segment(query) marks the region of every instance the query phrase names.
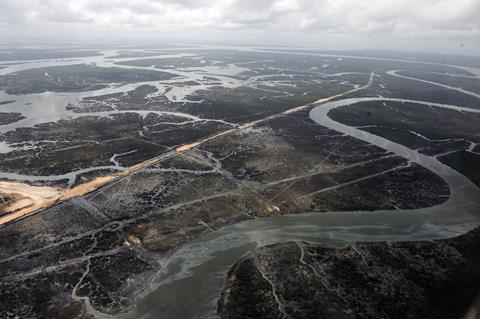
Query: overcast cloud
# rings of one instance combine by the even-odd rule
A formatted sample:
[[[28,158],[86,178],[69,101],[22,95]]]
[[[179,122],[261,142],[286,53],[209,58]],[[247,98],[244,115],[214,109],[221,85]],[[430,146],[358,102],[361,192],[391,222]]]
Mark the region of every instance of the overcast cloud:
[[[96,36],[100,35],[118,37],[123,34],[149,36],[166,36],[171,38],[174,33],[183,38],[190,34],[196,37],[203,32],[207,38],[218,35],[237,34],[248,40],[248,33],[260,38],[270,34],[274,38],[279,38],[294,34],[305,35],[321,35],[327,38],[335,36],[364,37],[377,37],[403,39],[415,39],[464,41],[478,43],[480,38],[480,0],[176,0],[0,0],[0,30],[7,35],[19,37],[40,36],[42,32],[50,36],[54,33],[61,35],[73,34],[87,36]]]

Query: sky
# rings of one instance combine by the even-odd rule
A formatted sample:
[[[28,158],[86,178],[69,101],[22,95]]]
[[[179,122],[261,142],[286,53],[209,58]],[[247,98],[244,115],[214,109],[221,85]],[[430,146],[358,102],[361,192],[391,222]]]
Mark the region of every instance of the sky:
[[[319,47],[327,49],[402,49],[414,49],[438,51],[454,51],[480,54],[480,0],[475,0],[0,0],[0,41],[31,41],[37,39],[51,39],[66,40],[81,39],[102,40],[106,39],[122,41],[127,39],[176,41],[181,42],[208,42],[220,44],[281,45]]]

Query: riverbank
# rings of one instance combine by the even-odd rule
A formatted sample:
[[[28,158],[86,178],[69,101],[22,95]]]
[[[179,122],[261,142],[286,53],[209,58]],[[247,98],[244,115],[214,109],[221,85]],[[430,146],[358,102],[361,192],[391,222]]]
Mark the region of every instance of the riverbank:
[[[288,242],[261,247],[237,261],[230,269],[218,305],[218,314],[221,319],[252,318],[464,318],[475,302],[480,292],[480,227],[456,238],[431,241],[397,242],[371,242],[355,243],[343,248],[333,248],[305,242]]]

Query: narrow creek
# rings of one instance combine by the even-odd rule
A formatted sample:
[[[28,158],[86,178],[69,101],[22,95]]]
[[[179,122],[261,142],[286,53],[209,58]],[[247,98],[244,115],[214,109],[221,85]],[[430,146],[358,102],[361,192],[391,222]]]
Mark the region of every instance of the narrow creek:
[[[226,272],[232,264],[242,256],[260,246],[271,243],[302,240],[335,247],[340,247],[352,242],[367,241],[403,241],[428,240],[452,237],[466,232],[480,223],[480,189],[461,174],[440,162],[435,157],[425,155],[401,145],[362,130],[339,123],[328,117],[328,112],[335,108],[367,101],[390,100],[417,104],[421,107],[433,104],[428,102],[385,98],[354,98],[334,101],[315,107],[310,113],[310,117],[319,124],[378,146],[431,170],[447,182],[451,191],[451,197],[443,204],[428,208],[395,211],[383,210],[372,212],[336,212],[278,216],[256,219],[225,227],[219,230],[205,235],[184,246],[169,259],[153,279],[147,292],[141,297],[133,312],[117,317],[122,319],[145,318],[207,318],[215,313],[216,303],[223,285]],[[479,110],[462,108],[450,105],[435,104],[436,107],[474,112],[478,114]]]
[[[443,164],[434,157],[421,154],[414,150],[362,130],[339,123],[328,117],[328,112],[334,108],[369,101],[396,101],[417,104],[421,107],[431,106],[467,112],[480,113],[478,110],[421,101],[369,97],[337,100],[317,106],[311,111],[310,117],[319,124],[367,142],[399,155],[432,171],[447,182],[451,191],[451,198],[443,204],[430,208],[394,211],[309,213],[298,215],[287,215],[256,219],[229,226],[203,236],[184,246],[168,259],[150,283],[150,287],[139,299],[133,312],[115,317],[122,318],[206,318],[215,311],[217,299],[224,282],[225,273],[232,264],[245,253],[265,244],[295,240],[303,240],[338,247],[356,241],[401,241],[424,240],[452,237],[463,233],[480,223],[480,190],[463,175]],[[76,104],[85,97],[124,92],[134,89],[142,84],[153,84],[160,90],[166,85],[174,84],[177,80],[130,84],[93,91],[61,94],[51,92],[18,96],[0,92],[0,100],[15,100],[15,102],[2,106],[2,111],[20,112],[28,115],[26,119],[12,124],[0,126],[0,133],[9,131],[13,129],[61,119],[90,115],[107,116],[121,112],[74,113],[64,108],[69,103]],[[73,60],[47,62],[29,61],[3,69],[0,75],[42,66],[50,66],[92,63],[105,67],[113,66],[114,62],[107,57],[116,52],[105,52],[103,56]],[[22,180],[45,180],[62,178],[73,179],[79,171],[53,177],[0,173],[0,177]],[[181,81],[196,80],[205,77],[205,72],[186,72],[155,69],[184,77]],[[238,85],[229,77],[215,76],[227,87]],[[203,120],[187,114],[171,114],[195,121]],[[9,146],[4,143],[0,145],[0,151],[9,152]],[[152,111],[125,111],[138,113],[143,116]],[[186,90],[182,97],[188,96],[192,91]],[[118,169],[117,165],[100,168]],[[95,313],[99,318],[111,316]],[[134,68],[126,66],[114,65],[115,67]],[[390,75],[397,76],[392,70]]]

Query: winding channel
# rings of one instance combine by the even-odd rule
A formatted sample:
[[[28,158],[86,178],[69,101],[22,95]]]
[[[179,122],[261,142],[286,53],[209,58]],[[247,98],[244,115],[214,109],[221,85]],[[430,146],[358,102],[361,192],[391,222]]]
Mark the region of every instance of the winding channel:
[[[427,240],[450,237],[464,233],[480,223],[480,189],[463,175],[443,164],[435,157],[422,154],[417,151],[362,130],[335,121],[328,116],[329,111],[338,107],[371,101],[395,101],[442,108],[464,112],[480,113],[480,110],[423,101],[376,97],[365,97],[336,100],[315,106],[310,113],[310,117],[318,124],[377,146],[405,158],[430,170],[442,178],[449,185],[451,193],[450,199],[440,205],[427,208],[395,211],[383,210],[372,212],[334,212],[276,216],[256,219],[229,226],[207,234],[182,247],[172,256],[165,261],[160,270],[151,281],[149,289],[139,298],[136,308],[130,313],[118,316],[118,318],[205,318],[214,312],[227,269],[243,254],[265,244],[295,240],[303,240],[333,246],[341,246],[356,241],[398,241]],[[64,113],[65,100],[59,100],[52,109],[51,117],[76,116],[70,113]],[[92,96],[91,91],[69,95],[67,99],[77,101],[83,96]],[[21,97],[15,96],[19,101],[10,107],[19,106],[26,109]],[[88,309],[99,318],[110,318],[110,316]],[[124,91],[128,85],[106,91]],[[9,97],[4,93],[0,93],[0,99]],[[391,76],[400,76],[394,71],[390,71]],[[1,127],[4,132],[14,127]],[[95,95],[109,94],[97,91]],[[87,113],[82,113],[77,116],[92,115]],[[97,62],[100,58],[88,58]],[[96,115],[109,116],[97,112]],[[37,120],[45,123],[45,118]],[[434,85],[439,83],[425,81]],[[137,83],[129,88],[138,87]],[[185,118],[189,116],[176,114]],[[36,124],[31,121],[28,125]]]
[[[361,102],[378,101],[390,101],[412,103],[422,106],[442,108],[462,112],[480,113],[480,110],[430,102],[404,99],[376,97],[364,97],[338,100],[315,106],[310,113],[311,119],[321,125],[385,149],[430,170],[445,180],[450,189],[451,195],[447,201],[437,206],[426,208],[394,211],[390,210],[382,210],[371,212],[352,211],[348,212],[312,213],[296,215],[286,215],[255,219],[228,226],[197,239],[183,247],[170,258],[166,262],[151,282],[148,291],[141,297],[133,312],[116,317],[125,319],[144,318],[205,318],[215,313],[216,303],[223,285],[226,272],[232,264],[244,254],[260,246],[271,243],[302,240],[337,247],[353,242],[364,241],[400,241],[429,240],[452,237],[466,232],[480,223],[480,189],[462,174],[442,163],[435,157],[422,154],[415,150],[362,130],[338,122],[327,116],[330,110],[343,106],[354,105]],[[433,85],[438,84],[427,81]]]

